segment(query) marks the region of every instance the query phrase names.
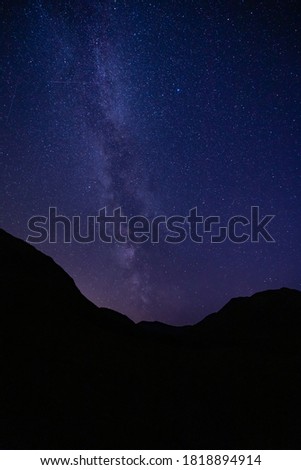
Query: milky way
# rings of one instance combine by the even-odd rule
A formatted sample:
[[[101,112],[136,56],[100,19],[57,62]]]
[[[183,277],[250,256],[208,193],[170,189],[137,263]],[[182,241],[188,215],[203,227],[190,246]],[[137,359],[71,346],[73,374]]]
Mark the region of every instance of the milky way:
[[[120,206],[126,215],[188,214],[189,208],[196,207],[203,216],[220,215],[224,220],[236,214],[249,215],[251,205],[259,205],[263,213],[276,215],[271,227],[276,243],[256,243],[234,244],[229,241],[219,245],[197,244],[187,240],[182,245],[154,244],[104,244],[99,241],[89,245],[44,243],[37,247],[52,256],[74,279],[81,291],[95,303],[119,310],[137,321],[145,319],[180,324],[195,322],[220,307],[233,296],[252,295],[255,291],[285,286],[300,288],[300,195],[301,191],[300,152],[300,15],[296,2],[277,2],[273,5],[263,2],[202,2],[100,1],[93,0],[72,2],[54,1],[11,2],[3,10],[1,77],[2,90],[1,109],[2,124],[0,205],[1,227],[24,239],[28,236],[27,219],[36,214],[47,214],[49,206],[56,206],[61,214],[89,216],[106,206],[111,210]]]

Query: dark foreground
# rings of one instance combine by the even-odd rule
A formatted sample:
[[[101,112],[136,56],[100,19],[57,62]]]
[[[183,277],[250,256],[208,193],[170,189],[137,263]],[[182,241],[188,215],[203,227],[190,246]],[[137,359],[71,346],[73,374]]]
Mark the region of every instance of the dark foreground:
[[[129,319],[115,312],[97,308],[81,295],[71,278],[50,258],[5,232],[0,230],[0,372],[0,448],[5,449],[203,449],[291,449],[300,447],[301,431],[301,340],[301,292],[287,289],[259,293],[249,298],[232,299],[224,308],[193,327],[176,328],[154,323],[133,324]]]

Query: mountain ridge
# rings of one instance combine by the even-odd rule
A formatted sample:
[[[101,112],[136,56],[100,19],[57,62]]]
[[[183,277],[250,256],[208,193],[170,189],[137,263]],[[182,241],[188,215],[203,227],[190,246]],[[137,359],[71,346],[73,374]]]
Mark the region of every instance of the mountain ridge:
[[[1,261],[3,266],[3,243],[12,246],[18,253],[23,255],[19,261],[24,260],[24,253],[24,249],[28,250],[27,255],[33,255],[30,260],[44,260],[44,262],[36,263],[38,268],[45,268],[48,262],[51,266],[52,270],[57,269],[56,275],[59,273],[69,284],[69,288],[71,288],[88,303],[96,310],[105,317],[111,316],[119,319],[123,325],[136,324],[142,329],[148,325],[152,325],[154,330],[161,327],[167,330],[174,328],[178,330],[181,328],[189,328],[200,324],[209,317],[231,309],[238,304],[246,303],[248,301],[259,298],[262,294],[267,295],[272,295],[282,293],[290,294],[295,293],[299,293],[301,296],[301,291],[284,286],[278,289],[270,289],[257,292],[249,296],[242,296],[231,298],[222,308],[215,312],[211,313],[196,323],[179,326],[169,324],[157,321],[151,321],[145,320],[135,323],[127,316],[113,309],[106,307],[98,307],[91,301],[84,296],[80,291],[72,277],[58,264],[48,255],[42,252],[32,245],[10,234],[3,229],[0,228],[0,248],[2,244],[1,257]],[[5,246],[5,252],[10,248],[9,246]]]
[[[136,324],[117,312],[97,307],[82,295],[71,278],[51,259],[31,246],[0,230],[0,362],[1,376],[0,399],[0,447],[6,449],[114,449],[118,448],[171,449],[250,449],[254,448],[285,449],[298,448],[301,434],[301,406],[299,398],[301,389],[301,356],[300,333],[301,292],[287,288],[258,293],[248,298],[234,298],[220,310],[192,326],[176,327],[164,324],[143,322]]]

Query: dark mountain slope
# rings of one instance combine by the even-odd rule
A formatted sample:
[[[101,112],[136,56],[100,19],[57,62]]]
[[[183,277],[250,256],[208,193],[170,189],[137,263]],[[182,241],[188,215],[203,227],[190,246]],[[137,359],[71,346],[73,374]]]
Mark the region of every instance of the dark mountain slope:
[[[201,338],[204,343],[214,345],[239,345],[243,347],[250,347],[255,346],[267,348],[269,347],[287,349],[295,348],[300,349],[301,315],[301,292],[296,290],[285,288],[277,289],[257,293],[250,297],[241,297],[230,300],[218,313],[212,314],[196,325],[190,331],[191,335],[195,337],[198,342]]]
[[[123,315],[108,309],[99,309],[81,294],[71,277],[49,257],[37,250],[32,246],[12,236],[0,229],[0,262],[1,308],[6,312],[10,312],[13,317],[18,316],[22,317],[37,315],[42,318],[43,323],[48,319],[52,322],[54,318],[58,317],[59,321],[74,322],[78,315],[84,312],[86,316],[80,315],[80,322],[85,321],[85,317],[91,318],[103,328],[115,328],[133,325],[132,321]],[[22,322],[21,317],[17,320]]]
[[[48,449],[181,448],[186,449],[217,448],[299,448],[301,433],[300,379],[301,375],[300,316],[300,292],[287,289],[263,292],[248,298],[231,300],[224,308],[193,327],[175,328],[157,323],[136,325],[118,313],[96,307],[82,296],[70,277],[49,258],[24,242],[0,230],[0,448]]]

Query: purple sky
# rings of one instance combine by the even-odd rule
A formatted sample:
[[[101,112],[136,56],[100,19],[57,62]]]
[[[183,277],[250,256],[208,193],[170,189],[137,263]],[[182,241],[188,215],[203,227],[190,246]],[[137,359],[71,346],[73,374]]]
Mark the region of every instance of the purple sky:
[[[300,196],[301,192],[300,149],[300,11],[296,2],[181,2],[131,0],[101,1],[40,1],[10,2],[4,14],[1,48],[1,104],[0,215],[2,228],[25,239],[28,235],[27,220],[35,214],[47,215],[49,206],[56,206],[62,215],[95,215],[101,207],[121,207],[126,215],[188,215],[189,208],[196,207],[203,216],[220,215],[224,221],[237,214],[249,216],[251,205],[260,206],[261,213],[276,215],[269,227],[276,243],[211,244],[207,241],[200,245],[187,240],[180,245],[160,244],[105,244],[99,241],[89,245],[41,243],[38,248],[50,255],[72,276],[83,293],[98,305],[118,310],[136,320],[158,320],[175,324],[191,323],[222,307],[231,297],[249,295],[259,290],[286,286],[300,289]]]

